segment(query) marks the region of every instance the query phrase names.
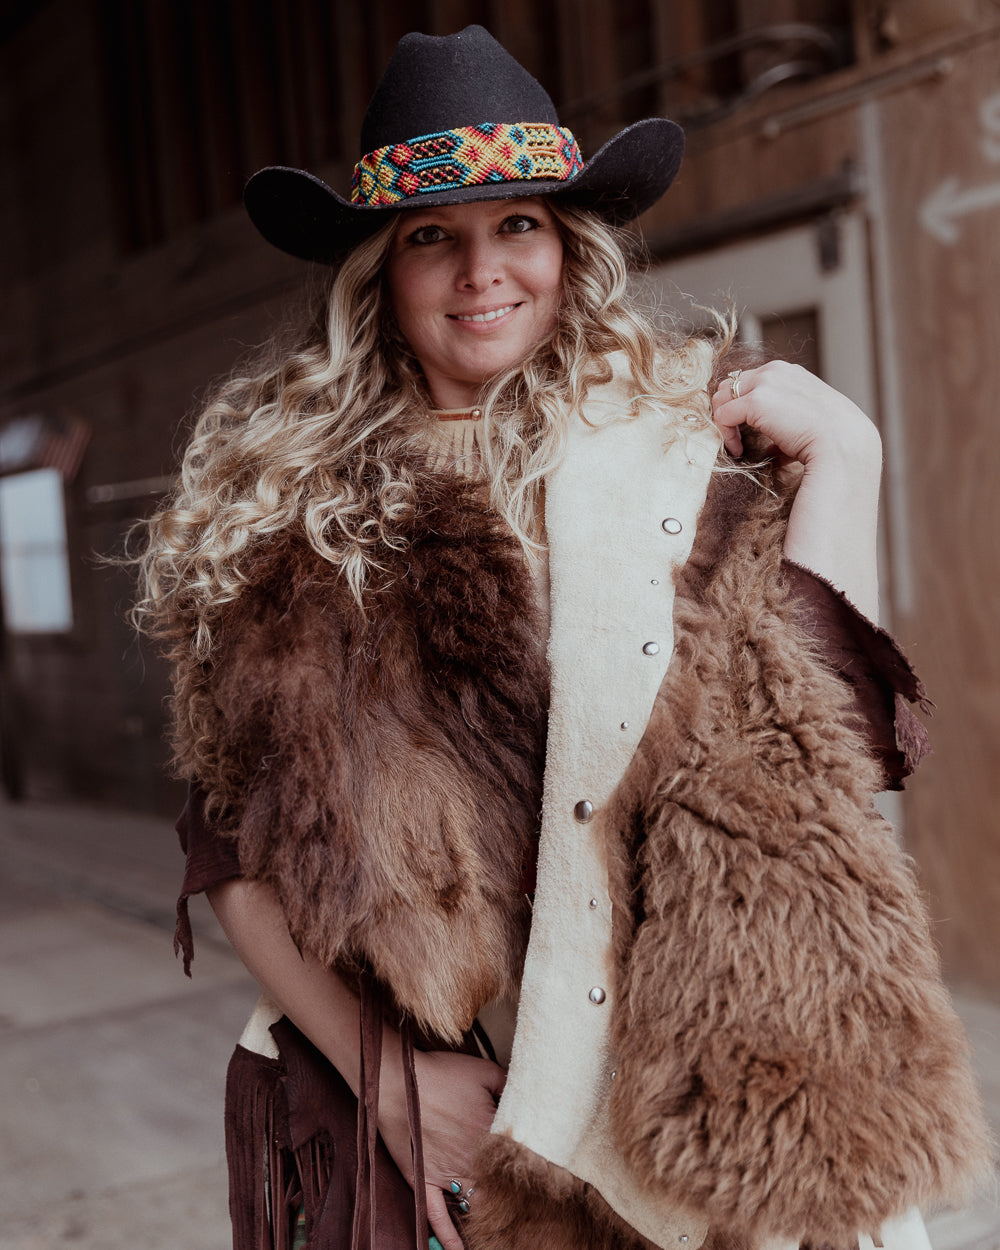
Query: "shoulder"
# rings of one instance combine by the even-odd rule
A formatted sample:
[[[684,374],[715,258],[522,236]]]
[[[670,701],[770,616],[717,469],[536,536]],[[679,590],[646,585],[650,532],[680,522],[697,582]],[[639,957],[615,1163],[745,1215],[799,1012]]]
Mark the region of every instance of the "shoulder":
[[[419,464],[414,467],[414,501],[407,515],[397,518],[394,541],[381,543],[363,593],[364,609],[359,605],[344,569],[317,550],[300,524],[262,540],[241,567],[241,592],[221,611],[219,637],[224,649],[272,644],[277,637],[288,635],[300,651],[314,638],[332,639],[336,635],[360,636],[384,628],[388,617],[402,610],[411,595],[427,592],[428,585],[474,558],[481,560],[493,548],[501,559],[509,560],[517,544],[505,531],[499,531],[488,501],[477,487],[453,475],[434,474]]]
[[[244,652],[251,647],[272,645],[276,635],[301,636],[306,622],[318,616],[326,617],[327,631],[334,618],[347,611],[351,596],[339,569],[312,546],[303,532],[288,529],[259,543],[241,568],[241,590],[222,608],[214,632],[217,638],[216,659],[220,661],[234,650]]]

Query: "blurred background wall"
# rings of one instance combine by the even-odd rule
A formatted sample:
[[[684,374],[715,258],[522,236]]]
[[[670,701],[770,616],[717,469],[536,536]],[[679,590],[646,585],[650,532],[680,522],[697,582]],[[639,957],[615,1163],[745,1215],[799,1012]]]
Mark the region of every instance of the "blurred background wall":
[[[750,332],[789,350],[866,404],[883,429],[887,462],[883,543],[886,621],[911,655],[935,702],[934,750],[895,814],[933,902],[951,980],[994,995],[1000,990],[1000,854],[995,824],[1000,798],[1000,447],[1000,6],[991,0],[272,0],[4,0],[0,5],[0,539],[3,629],[0,633],[0,766],[11,799],[94,802],[136,812],[173,813],[183,796],[164,769],[166,671],[124,624],[130,578],[94,558],[121,550],[125,532],[168,489],[191,412],[207,384],[270,332],[304,268],[260,242],[238,204],[245,177],[266,163],[304,165],[347,192],[362,111],[397,38],[411,28],[442,34],[481,21],[544,83],[587,155],[625,124],[652,113],[673,116],[688,128],[689,151],[675,189],[642,221],[655,266],[647,281],[659,299],[736,297]]]

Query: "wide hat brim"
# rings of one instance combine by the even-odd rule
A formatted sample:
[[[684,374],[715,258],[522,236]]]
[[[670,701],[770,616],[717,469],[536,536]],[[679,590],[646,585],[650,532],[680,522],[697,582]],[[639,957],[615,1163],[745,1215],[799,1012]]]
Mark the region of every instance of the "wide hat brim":
[[[321,179],[303,170],[280,166],[267,167],[254,174],[244,190],[244,203],[253,223],[268,242],[299,259],[335,264],[345,253],[379,229],[395,213],[435,206],[520,198],[542,195],[590,209],[612,224],[621,225],[640,215],[664,194],[676,176],[684,152],[684,131],[675,123],[665,118],[650,118],[632,124],[603,145],[573,178],[566,180],[522,180],[486,183],[418,194],[390,206],[370,206],[347,201]]]

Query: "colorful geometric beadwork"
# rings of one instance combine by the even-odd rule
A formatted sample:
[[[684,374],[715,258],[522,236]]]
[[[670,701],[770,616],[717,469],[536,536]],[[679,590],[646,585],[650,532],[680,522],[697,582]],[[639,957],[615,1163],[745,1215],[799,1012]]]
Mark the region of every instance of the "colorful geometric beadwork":
[[[387,206],[419,194],[485,184],[537,179],[566,181],[584,167],[582,157],[571,130],[550,123],[488,123],[427,134],[365,154],[354,170],[351,199],[355,203],[370,206]]]

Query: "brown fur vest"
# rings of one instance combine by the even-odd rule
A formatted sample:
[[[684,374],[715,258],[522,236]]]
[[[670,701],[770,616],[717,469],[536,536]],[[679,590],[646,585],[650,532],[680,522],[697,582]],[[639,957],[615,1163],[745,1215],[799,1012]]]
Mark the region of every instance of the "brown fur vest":
[[[608,1108],[617,1148],[651,1192],[710,1219],[715,1244],[773,1236],[845,1245],[911,1205],[958,1194],[985,1166],[987,1137],[959,1023],[946,1000],[912,868],[871,804],[880,776],[851,720],[844,684],[826,669],[798,624],[779,572],[786,504],[744,477],[716,477],[699,522],[694,551],[678,577],[673,658],[638,750],[599,819],[608,850],[614,917],[615,1078]],[[519,881],[537,828],[544,757],[546,677],[530,585],[518,550],[470,494],[438,483],[363,617],[338,579],[300,540],[288,539],[262,557],[249,589],[220,622],[217,662],[178,685],[179,738],[215,737],[215,767],[198,779],[225,809],[247,873],[276,887],[297,940],[334,964],[368,964],[424,1028],[454,1038],[487,999],[517,987],[529,920]],[[475,1250],[535,1250],[544,1227],[547,1250],[642,1246],[591,1188],[504,1135],[486,1144],[468,1238]]]

